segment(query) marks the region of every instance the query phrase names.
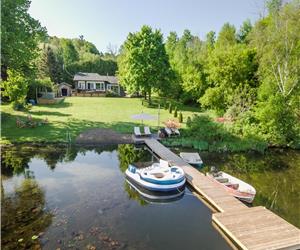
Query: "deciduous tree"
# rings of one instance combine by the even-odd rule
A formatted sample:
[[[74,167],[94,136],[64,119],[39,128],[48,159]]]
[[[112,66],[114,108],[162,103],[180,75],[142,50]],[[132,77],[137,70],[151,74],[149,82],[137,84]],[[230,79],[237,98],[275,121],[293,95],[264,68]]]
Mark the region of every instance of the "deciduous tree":
[[[122,48],[122,54],[119,59],[118,64],[119,67],[118,74],[120,81],[125,87],[128,92],[143,92],[151,101],[151,95],[153,90],[160,91],[164,91],[168,86],[170,71],[170,67],[163,41],[163,36],[159,30],[153,30],[148,26],[143,26],[139,32],[129,34]]]
[[[35,68],[34,61],[38,54],[38,44],[46,35],[46,29],[41,26],[40,23],[29,15],[28,11],[30,4],[30,0],[2,0],[1,3],[1,76],[4,81],[7,77],[7,69],[16,70],[26,75],[33,75]]]

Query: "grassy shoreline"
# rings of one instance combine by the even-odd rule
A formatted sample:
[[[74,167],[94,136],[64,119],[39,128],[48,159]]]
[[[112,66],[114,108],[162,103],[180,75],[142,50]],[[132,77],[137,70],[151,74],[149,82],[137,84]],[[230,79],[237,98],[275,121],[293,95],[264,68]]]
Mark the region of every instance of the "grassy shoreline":
[[[2,127],[1,144],[24,142],[52,142],[61,143],[68,142],[67,137],[69,133],[72,142],[82,132],[92,128],[108,128],[120,133],[133,133],[133,126],[142,126],[142,121],[131,119],[131,116],[142,112],[156,116],[158,113],[158,109],[154,107],[146,107],[142,105],[142,100],[138,98],[112,98],[82,97],[69,97],[62,103],[51,105],[41,105],[33,106],[29,111],[17,111],[12,109],[10,104],[1,104],[2,120]],[[18,128],[16,125],[16,119],[26,120],[28,115],[31,115],[34,121],[40,122],[47,118],[50,123],[32,128]],[[198,108],[192,108],[184,105],[181,110],[185,119],[189,116],[200,112]],[[174,117],[166,109],[160,108],[160,126],[162,126],[162,122]],[[158,123],[157,120],[151,120],[147,121],[143,121],[144,125],[150,126],[152,131],[157,130]],[[181,125],[185,128],[185,122]]]
[[[131,134],[134,126],[142,126],[142,121],[132,120],[131,116],[142,112],[153,115],[157,115],[158,111],[157,107],[149,107],[142,104],[143,100],[138,98],[106,98],[84,97],[72,97],[66,98],[63,103],[52,105],[37,105],[26,111],[16,111],[12,109],[11,105],[5,104],[1,104],[2,118],[2,125],[1,146],[27,143],[44,145],[49,144],[75,144],[75,138],[81,133],[87,130],[95,128],[105,128],[113,130],[122,134]],[[181,128],[182,133],[182,137],[166,139],[162,141],[164,145],[169,146],[182,147],[195,149],[200,151],[219,152],[236,152],[257,151],[262,153],[270,147],[266,142],[253,139],[241,138],[234,136],[230,136],[229,132],[224,130],[224,137],[217,140],[211,140],[204,131],[204,139],[200,139],[189,134],[185,122],[188,116],[199,115],[209,115],[200,112],[199,107],[179,106],[179,110],[183,113],[184,121]],[[32,128],[18,128],[16,124],[17,119],[25,120],[28,115],[31,115],[34,121],[42,121],[47,118],[50,123]],[[164,108],[160,108],[160,127],[163,126],[162,122],[174,117]],[[156,132],[158,127],[157,119],[148,121],[143,121],[143,125],[150,126],[152,132]],[[214,130],[213,128],[207,127],[205,131],[209,131]],[[212,120],[211,125],[215,124]],[[205,122],[203,126],[209,123]]]

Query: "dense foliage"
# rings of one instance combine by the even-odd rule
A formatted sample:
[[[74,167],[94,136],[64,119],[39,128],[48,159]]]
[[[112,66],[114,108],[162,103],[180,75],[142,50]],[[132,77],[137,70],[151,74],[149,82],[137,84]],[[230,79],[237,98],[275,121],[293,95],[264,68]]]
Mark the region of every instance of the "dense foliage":
[[[14,107],[18,109],[22,107],[24,104],[28,89],[28,82],[26,78],[20,73],[17,71],[9,69],[8,72],[8,80],[6,81],[1,82],[1,86],[4,90],[4,95],[7,96],[12,103]]]
[[[300,142],[300,98],[300,2],[296,0],[284,4],[279,0],[270,0],[266,2],[270,13],[253,24],[247,19],[238,30],[232,25],[226,22],[216,38],[214,31],[208,33],[205,41],[201,41],[197,36],[193,36],[188,30],[184,31],[182,37],[178,37],[176,33],[171,32],[166,41],[166,50],[168,54],[173,75],[171,90],[175,88],[176,91],[170,91],[171,96],[187,101],[198,102],[202,108],[211,109],[232,122],[227,130],[244,137],[258,137],[272,145],[288,145],[299,146]]]
[[[167,38],[166,45],[166,50],[168,54],[172,71],[172,85],[168,94],[176,98],[180,96],[182,97],[183,101],[188,102],[192,100],[196,101],[203,94],[205,90],[207,85],[205,67],[205,59],[207,55],[208,50],[208,46],[196,36],[192,35],[189,30],[185,30],[182,37],[178,38],[176,32],[171,32]]]
[[[53,87],[55,83],[60,83],[64,81],[72,84],[74,74],[80,71],[85,72],[94,72],[96,73],[114,75],[117,68],[115,54],[111,55],[109,52],[104,55],[98,51],[94,44],[87,41],[81,36],[76,39],[69,39],[53,37],[48,37],[45,28],[41,27],[40,23],[29,15],[28,11],[30,4],[30,0],[2,0],[1,5],[1,76],[3,82],[1,85],[2,89],[2,96],[5,96],[17,107],[25,103],[25,98],[30,99],[36,98],[37,89]],[[51,80],[50,84],[48,79]]]
[[[123,46],[121,55],[119,61],[119,65],[118,74],[120,82],[126,87],[127,91],[131,93],[140,92],[144,93],[145,97],[147,94],[150,101],[151,99],[151,94],[153,90],[164,92],[168,86],[169,74],[169,64],[168,59],[163,42],[163,36],[159,30],[153,30],[148,26],[143,26],[139,32],[129,34]]]
[[[28,11],[30,4],[30,0],[2,0],[1,3],[1,78],[5,80],[7,77],[7,69],[10,69],[18,71],[30,78],[35,72],[34,61],[38,54],[37,44],[45,37],[46,33],[45,28],[41,27],[40,23],[29,15]]]
[[[66,82],[72,85],[74,74],[78,72],[89,72],[98,73],[104,75],[108,74],[113,75],[115,74],[117,67],[116,60],[113,55],[109,56],[108,54],[104,55],[98,51],[94,44],[87,41],[81,35],[80,38],[71,39],[52,37],[48,38],[41,46],[42,47],[39,58],[37,61],[37,66],[39,70],[39,77],[49,77],[55,83]]]

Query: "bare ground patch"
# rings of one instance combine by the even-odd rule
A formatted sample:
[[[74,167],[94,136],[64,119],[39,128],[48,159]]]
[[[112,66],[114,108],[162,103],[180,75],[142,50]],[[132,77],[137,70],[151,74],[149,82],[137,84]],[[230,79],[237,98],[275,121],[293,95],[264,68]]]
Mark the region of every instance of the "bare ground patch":
[[[122,134],[110,129],[98,128],[94,129],[91,129],[83,132],[79,135],[77,137],[74,142],[77,144],[100,145],[119,144],[124,144],[133,143],[132,135],[130,134]]]

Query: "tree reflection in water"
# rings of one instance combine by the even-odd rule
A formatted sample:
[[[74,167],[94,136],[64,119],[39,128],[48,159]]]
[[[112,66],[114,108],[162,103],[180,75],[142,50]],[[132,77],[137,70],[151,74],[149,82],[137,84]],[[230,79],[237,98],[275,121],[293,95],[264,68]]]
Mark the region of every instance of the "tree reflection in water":
[[[38,184],[36,180],[31,178],[28,178],[23,180],[20,186],[16,187],[13,194],[5,195],[3,189],[1,203],[2,210],[1,219],[2,245],[3,249],[26,249],[35,247],[35,249],[39,249],[39,240],[35,238],[42,235],[42,233],[51,223],[53,215],[49,212],[45,211],[45,196],[44,192]]]
[[[134,189],[126,182],[128,181],[125,181],[124,184],[124,188],[127,193],[128,198],[136,201],[142,206],[144,206],[148,205],[148,202],[142,198],[142,196]]]
[[[125,172],[128,167],[129,164],[132,164],[137,162],[140,161],[146,162],[148,160],[149,162],[149,157],[151,157],[151,155],[145,150],[140,150],[135,148],[134,145],[130,144],[123,144],[118,146],[118,156],[120,164],[120,170],[123,172]]]
[[[83,154],[90,149],[99,154],[108,149],[103,147],[91,148],[83,148],[71,146],[57,145],[48,145],[42,147],[23,145],[15,146],[1,151],[1,206],[2,210],[1,219],[1,224],[2,240],[1,245],[3,249],[41,249],[40,243],[43,233],[52,222],[53,215],[45,209],[46,202],[44,190],[40,187],[38,183],[34,178],[34,173],[29,168],[29,163],[33,157],[44,160],[47,165],[51,170],[55,169],[57,164],[61,162],[73,162],[79,152]],[[19,175],[23,176],[22,182],[11,191],[6,194],[2,181],[6,180]],[[116,148],[114,146],[112,150]]]

